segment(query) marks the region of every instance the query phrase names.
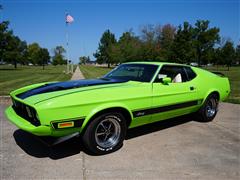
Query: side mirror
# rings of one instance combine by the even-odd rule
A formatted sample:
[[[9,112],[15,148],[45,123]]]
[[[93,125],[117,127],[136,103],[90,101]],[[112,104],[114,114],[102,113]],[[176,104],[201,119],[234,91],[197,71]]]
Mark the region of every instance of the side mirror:
[[[166,77],[162,79],[163,84],[166,85],[170,83],[171,83],[171,78],[170,77]]]

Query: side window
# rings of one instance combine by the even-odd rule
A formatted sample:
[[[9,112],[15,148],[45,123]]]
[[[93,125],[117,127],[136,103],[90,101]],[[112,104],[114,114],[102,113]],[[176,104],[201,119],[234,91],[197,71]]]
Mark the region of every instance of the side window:
[[[185,70],[188,78],[188,81],[190,81],[196,77],[196,75],[194,71],[189,67],[184,67]]]
[[[169,77],[171,78],[173,83],[185,82],[188,81],[188,77],[184,68],[184,66],[168,65],[163,65],[163,66],[160,71],[158,77]]]

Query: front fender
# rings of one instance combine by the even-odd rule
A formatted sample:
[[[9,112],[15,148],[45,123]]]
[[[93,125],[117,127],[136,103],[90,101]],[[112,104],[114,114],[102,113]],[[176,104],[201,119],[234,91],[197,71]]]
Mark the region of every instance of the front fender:
[[[105,110],[113,108],[120,108],[124,109],[128,111],[131,117],[131,121],[133,119],[133,115],[131,111],[125,104],[121,103],[106,103],[108,104],[103,104],[96,107],[87,115],[81,129],[81,132],[86,128],[88,123],[91,121],[93,116],[102,111]]]

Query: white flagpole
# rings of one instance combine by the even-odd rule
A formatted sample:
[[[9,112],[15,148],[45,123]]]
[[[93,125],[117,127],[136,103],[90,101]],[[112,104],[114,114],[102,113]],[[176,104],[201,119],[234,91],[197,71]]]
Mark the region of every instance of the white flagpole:
[[[74,20],[72,16],[71,16],[66,12],[65,16],[66,20],[66,47],[67,63],[67,73],[73,73],[73,67],[71,67],[71,65],[73,66],[71,60],[70,62],[69,51],[69,40],[68,27],[69,25],[68,24],[72,23]]]
[[[65,19],[66,23],[65,21],[66,25],[66,48],[67,62],[67,75],[69,72],[69,49],[68,44],[69,46],[68,42],[69,43],[68,28],[68,24],[66,19],[67,17],[67,11],[65,14]]]

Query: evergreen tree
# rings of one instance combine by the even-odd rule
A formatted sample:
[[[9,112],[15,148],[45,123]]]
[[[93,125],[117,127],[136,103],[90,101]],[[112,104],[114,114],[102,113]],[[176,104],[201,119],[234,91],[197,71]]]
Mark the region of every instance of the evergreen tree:
[[[94,53],[94,57],[96,57],[97,61],[97,63],[101,64],[103,63],[107,63],[109,68],[110,66],[110,64],[114,63],[114,59],[111,57],[110,52],[113,44],[114,45],[116,42],[115,36],[114,34],[109,31],[111,30],[106,30],[103,34],[100,40],[99,46],[97,51],[98,52]]]
[[[213,51],[213,48],[216,43],[220,41],[219,30],[217,27],[209,28],[209,21],[207,20],[199,20],[195,23],[194,34],[194,39],[193,44],[196,50],[196,56],[199,67],[203,62],[203,64],[207,64],[209,60],[209,57],[210,51]]]
[[[195,60],[195,50],[193,47],[193,28],[188,22],[184,22],[183,24],[183,28],[181,25],[179,26],[170,50],[169,55],[170,53],[170,57],[174,62],[183,63],[187,63],[194,62]]]

